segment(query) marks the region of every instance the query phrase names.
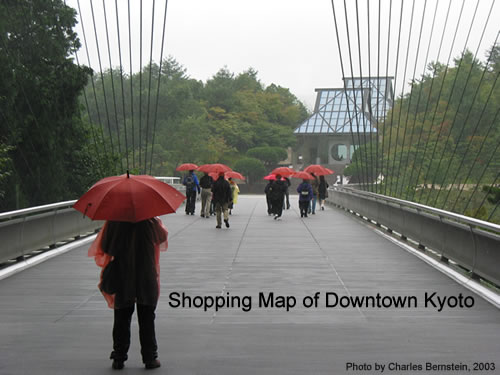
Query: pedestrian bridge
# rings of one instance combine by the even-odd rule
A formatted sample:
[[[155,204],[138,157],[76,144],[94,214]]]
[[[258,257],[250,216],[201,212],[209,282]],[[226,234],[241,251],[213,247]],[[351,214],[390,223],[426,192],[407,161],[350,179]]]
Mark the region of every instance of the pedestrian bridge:
[[[172,374],[315,374],[428,373],[500,373],[500,313],[495,303],[495,294],[483,288],[476,282],[418,249],[418,243],[406,242],[358,216],[331,205],[301,220],[295,195],[291,197],[292,205],[277,222],[267,215],[265,196],[241,196],[230,220],[231,228],[215,229],[215,219],[184,215],[182,211],[162,218],[169,231],[169,250],[161,256],[161,292],[156,322],[161,368],[155,372]],[[92,235],[51,251],[60,254],[9,276],[11,267],[2,270],[4,277],[0,282],[0,374],[110,374],[111,331],[113,315],[97,289],[99,270],[87,253]],[[124,374],[143,373],[137,328],[134,317],[131,348]]]

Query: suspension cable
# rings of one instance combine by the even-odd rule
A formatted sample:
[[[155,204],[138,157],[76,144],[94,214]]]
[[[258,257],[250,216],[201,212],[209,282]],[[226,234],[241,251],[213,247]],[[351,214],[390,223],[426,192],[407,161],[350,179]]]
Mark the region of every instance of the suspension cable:
[[[463,0],[462,5],[457,22],[452,43],[443,75],[436,103],[430,124],[431,124],[424,149],[423,158],[426,154],[427,148],[431,138],[432,128],[436,117],[439,104],[444,87],[454,46],[458,32],[463,11],[465,3],[465,0]],[[427,178],[431,168],[434,156],[441,132],[444,125],[444,121],[442,121],[440,126],[430,161],[429,166],[426,172],[423,180],[425,185],[427,185]],[[421,188],[419,197],[416,201],[420,202],[421,200],[424,189]],[[423,162],[420,165],[419,171],[417,174],[417,178],[419,177],[422,170]],[[448,12],[450,11],[451,4],[451,0],[450,1]],[[458,66],[461,67],[461,59]],[[425,114],[424,117],[425,120]]]
[[[128,26],[129,46],[129,50],[130,72],[130,98],[131,106],[130,104],[131,116],[131,122],[132,144],[132,165],[134,169],[136,164],[135,161],[135,141],[134,118],[134,112],[133,89],[133,85],[132,54],[131,31],[131,23],[130,0],[128,0]],[[117,1],[115,0],[115,5]]]
[[[408,122],[412,99],[415,86],[416,78],[416,71],[422,36],[423,29],[426,12],[427,0],[425,0],[417,46],[416,55],[411,84],[410,94],[408,99],[408,103],[404,128],[402,143],[402,151],[400,157],[397,176],[401,176],[400,172],[403,161],[404,150],[405,142],[407,131],[409,127]],[[406,162],[406,166],[403,170],[403,178],[400,177],[401,181],[401,189],[399,195],[402,197],[404,185],[405,185],[406,171],[408,166],[412,143],[412,137],[415,123],[413,123],[413,127],[410,133],[410,138],[408,146]],[[419,92],[416,108],[417,110],[419,105],[422,89],[422,87]],[[395,192],[398,196],[398,185],[396,182],[396,190]],[[424,65],[424,69],[426,68],[427,60]],[[430,34],[432,39],[432,31]],[[411,47],[408,45],[408,49]]]
[[[379,168],[379,140],[380,124],[379,120],[380,92],[381,81],[380,78],[380,38],[381,30],[380,32],[381,16],[381,0],[378,0],[378,14],[377,49],[377,86],[376,115],[376,146],[375,169],[375,187],[374,191],[378,194],[379,182],[378,184]],[[387,83],[388,79],[386,75],[385,82],[385,86],[387,89]],[[386,102],[384,97],[384,103]],[[368,3],[369,0],[367,0],[367,5]]]
[[[91,80],[93,91],[96,108],[98,122],[100,126],[101,134],[101,138],[103,142],[103,146],[106,156],[108,153],[104,135],[104,128],[103,124],[101,120],[100,112],[97,97],[96,90],[94,80],[94,74],[91,75]],[[90,56],[86,36],[80,5],[80,0],[77,0],[77,3],[79,11],[80,21],[82,29],[82,33],[84,38],[84,42],[86,51],[87,60],[90,67]],[[89,113],[89,121],[93,122],[92,120]],[[91,108],[87,104],[87,109]],[[113,155],[115,153],[112,151]]]
[[[153,38],[155,10],[155,0],[153,0],[152,18],[151,37],[150,57],[149,66],[149,79],[148,90],[147,107],[146,122],[145,145],[144,168],[144,174],[146,173],[147,167],[147,150],[148,140],[149,128],[150,106],[151,89],[152,73],[153,68],[152,64],[153,44]]]
[[[359,118],[358,105],[356,89],[354,83],[354,78],[351,79],[353,92],[354,102],[355,117],[357,122],[357,126],[358,148],[360,148],[361,142],[360,134],[359,129],[361,122]],[[344,0],[344,9],[346,24],[348,45],[349,49],[349,59],[351,71],[351,77],[354,77],[354,72],[352,61],[352,54],[350,40],[350,34],[349,30],[346,0]],[[365,183],[364,178],[366,174],[364,172],[364,166],[362,162],[362,154],[360,151],[359,153],[361,156],[357,157],[360,159],[361,169],[357,172],[361,173],[360,178],[363,189],[365,191]],[[346,86],[345,80],[343,85]],[[346,95],[346,101],[348,98]]]
[[[364,186],[364,190],[369,190],[368,188],[369,184],[368,167],[367,145],[366,138],[366,126],[365,105],[366,105],[363,83],[362,63],[361,56],[361,36],[359,26],[359,21],[358,0],[355,1],[356,8],[356,22],[357,28],[358,50],[358,55],[360,75],[361,99],[361,112],[363,127],[363,136],[364,140],[363,147],[361,147],[361,143],[359,146],[361,151],[360,154],[362,155],[364,150],[365,158],[365,177],[366,185]]]
[[[121,44],[119,22],[119,16],[118,9],[117,0],[115,0],[116,23],[117,25],[118,49],[119,53],[120,69],[121,92],[122,98],[122,107],[124,128],[125,148],[126,161],[126,165],[127,171],[130,170],[129,161],[129,152],[127,130],[127,126],[125,106],[124,82],[123,79],[123,68],[122,59]],[[118,128],[118,121],[117,126]]]
[[[476,124],[467,144],[467,146],[461,160],[460,164],[452,181],[451,187],[453,186],[456,180],[463,165],[465,158],[469,151],[470,146],[475,136],[490,100],[494,91],[498,78],[500,71],[496,76],[492,86],[482,110],[480,115],[477,120]],[[457,151],[458,145],[461,138],[465,129],[465,124],[471,115],[473,106],[481,85],[484,76],[486,72],[491,59],[491,53],[490,57],[487,62],[483,71],[483,74],[477,88],[475,95],[468,112],[462,128],[453,153],[452,160],[454,159],[455,152]],[[447,193],[445,200],[442,207],[445,207],[451,192],[451,188]],[[450,168],[451,162],[450,162],[446,171],[445,178]],[[485,143],[487,139],[483,139],[483,143]],[[497,41],[498,39],[498,33],[497,35]],[[495,42],[496,45],[496,39]]]
[[[472,196],[474,196],[487,169],[493,158],[496,154],[497,149],[500,145],[498,142],[494,151],[491,155],[489,160],[484,169],[474,188],[474,190],[470,196],[468,201],[463,211],[464,213],[468,207],[468,206],[471,201]],[[464,182],[468,180],[473,171],[475,167],[476,162],[478,161],[479,157],[482,153],[483,148],[486,143],[487,142],[483,141],[480,148],[473,159],[473,162],[470,168],[466,178],[465,177]],[[500,106],[498,109],[492,121],[491,122],[487,132],[485,136],[485,140],[488,138],[492,130],[496,128],[496,121],[500,113]],[[452,212],[454,210],[457,203],[465,187],[465,183],[464,183],[454,204],[452,208]]]
[[[113,156],[115,155],[112,137],[111,125],[110,121],[107,101],[107,97],[104,82],[104,77],[103,73],[99,47],[97,31],[92,1],[90,2],[92,15],[94,30],[95,38],[97,49],[98,61],[99,63],[101,80],[103,92],[104,102],[109,134],[111,147]],[[90,65],[90,60],[89,63]],[[115,170],[116,172],[116,167]]]
[[[479,49],[491,14],[491,8],[486,22],[484,26],[483,33],[479,42],[477,50],[467,76],[464,89],[462,91],[457,109],[454,116],[451,126],[448,132],[446,140],[444,144],[445,150],[449,140],[451,136],[451,131],[456,123],[456,121],[459,111],[461,105],[470,79],[476,63],[477,54],[479,53]],[[452,156],[448,165],[445,175],[442,180],[443,182],[440,187],[438,191],[435,199],[433,205],[436,206],[438,198],[445,184],[446,178],[449,170],[449,166],[454,156],[459,142],[463,134],[465,127],[464,125],[461,130],[460,134],[456,142],[456,145],[453,151]],[[481,80],[476,89],[472,103],[474,103],[482,81],[484,77],[484,71]],[[440,158],[438,165],[438,170],[440,166],[446,152],[443,152]],[[466,54],[462,54],[461,60],[463,60]],[[473,21],[475,20],[476,11],[474,14]],[[458,80],[458,72],[455,79]],[[448,102],[447,109],[450,107]],[[436,178],[437,172],[434,177],[434,179]],[[443,115],[443,122],[445,118]],[[451,94],[450,96],[450,102],[451,100]],[[476,10],[477,12],[477,5]]]
[[[398,41],[396,59],[394,81],[394,93],[396,93],[397,82],[398,78],[397,71],[398,73],[398,67],[400,47],[401,32],[402,24],[402,20],[404,4],[404,0],[402,0],[401,4],[400,15],[399,29],[398,36]],[[391,110],[391,115],[389,135],[389,140],[387,161],[387,165],[388,175],[392,172],[390,169],[390,151],[392,143],[392,135],[393,131],[392,130],[393,126],[394,114],[394,109],[397,98],[393,102],[393,106]],[[389,184],[389,180],[384,186],[384,195],[387,195],[387,187]],[[392,181],[391,183],[390,183],[392,188]],[[404,86],[404,81],[403,84]],[[394,169],[394,164],[393,167]]]
[[[433,74],[430,84],[429,92],[427,98],[423,117],[419,135],[416,148],[417,152],[415,160],[415,165],[419,167],[419,172],[416,174],[415,187],[412,191],[412,195],[409,201],[414,201],[414,200],[422,166],[424,162],[425,153],[428,141],[425,145],[424,153],[422,151],[422,159],[419,165],[418,160],[418,150],[420,150],[420,145],[423,133],[425,126],[425,120],[426,120],[435,80],[437,76],[438,70],[434,65]],[[451,7],[451,0],[450,0],[444,24],[443,30],[437,55],[436,61],[439,61],[440,56],[446,30],[448,22],[449,15]],[[411,186],[412,179],[415,168],[412,168],[410,177],[409,182]],[[416,121],[417,115],[417,108],[415,112],[414,121]],[[436,4],[436,11],[437,11],[439,0],[438,0]],[[429,136],[432,128],[430,128],[428,136]],[[424,186],[422,189],[426,186],[424,181]],[[444,86],[442,84],[441,88]],[[428,55],[429,49],[427,53]],[[429,44],[430,47],[430,41]]]
[[[411,38],[413,27],[415,0],[413,0],[411,13],[410,22],[406,55],[405,62],[405,66],[403,75],[403,79],[401,87],[401,94],[399,110],[395,144],[394,150],[393,161],[393,168],[396,168],[396,160],[398,147],[399,137],[399,133],[401,125],[401,116],[403,111],[404,93],[408,63],[409,54]],[[391,196],[397,196],[397,181],[394,177],[391,182]],[[402,144],[401,153],[403,153],[404,148],[404,144]],[[393,190],[394,182],[396,186],[396,190]],[[395,175],[399,175],[399,165],[398,168],[398,173]],[[410,95],[411,97],[411,90]]]
[[[386,177],[387,177],[389,170],[384,176],[384,152],[385,138],[386,138],[384,134],[387,127],[386,126],[387,107],[386,103],[387,97],[386,99],[386,95],[384,100],[383,115],[383,119],[384,117],[383,126],[382,138],[381,153],[382,157],[381,158],[381,165],[380,170],[383,177],[384,190],[386,189],[387,181]],[[389,62],[390,42],[391,33],[392,13],[392,0],[390,0],[389,10],[388,33],[387,45],[386,64],[386,72],[385,76],[388,77]],[[387,86],[388,82],[386,80],[386,90],[385,95],[387,94]],[[394,106],[394,95],[392,99],[392,103]],[[382,192],[382,188],[380,188],[380,192],[378,191],[380,193]],[[381,0],[379,0],[379,5],[380,3]]]
[[[138,143],[139,141],[139,165],[138,169],[140,170],[142,163],[142,68],[142,57],[143,47],[142,49],[143,39],[142,35],[143,29],[143,11],[142,0],[140,0],[140,62],[139,66],[140,70],[139,71],[139,109],[139,138]]]
[[[123,166],[123,155],[121,147],[120,132],[120,128],[118,119],[118,115],[116,101],[116,96],[115,89],[113,72],[110,47],[108,27],[107,16],[105,4],[105,0],[103,0],[103,7],[105,26],[108,54],[110,69],[111,84],[112,88],[113,101],[113,105],[115,118],[115,122],[117,134],[117,138],[118,148],[120,156],[120,166],[121,168],[120,173],[124,173]],[[104,87],[104,81],[103,84]]]
[[[150,169],[149,174],[152,175],[153,153],[154,149],[155,139],[157,120],[157,116],[159,104],[159,100],[160,88],[162,71],[163,55],[166,24],[168,0],[165,0],[165,6],[163,24],[162,38],[160,55],[159,72],[157,89],[156,96],[156,101],[154,119],[153,126],[152,139],[151,150]]]
[[[350,110],[350,106],[347,94],[347,89],[345,79],[345,73],[342,55],[340,40],[338,29],[338,25],[337,20],[335,9],[334,0],[331,0],[332,10],[333,15],[337,41],[339,56],[340,63],[342,75],[344,82],[344,95],[346,102],[348,116],[349,120],[351,137],[352,139],[353,148],[354,150],[355,141],[354,134],[352,126],[352,119]],[[360,168],[358,158],[356,161],[358,172],[359,174]],[[349,155],[352,162],[353,156],[351,154],[351,150],[349,148]]]

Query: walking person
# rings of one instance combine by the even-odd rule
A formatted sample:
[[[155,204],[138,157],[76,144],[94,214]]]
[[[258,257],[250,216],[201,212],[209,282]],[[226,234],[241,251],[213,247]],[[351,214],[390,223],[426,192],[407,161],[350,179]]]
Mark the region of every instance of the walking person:
[[[272,183],[270,187],[270,195],[272,211],[275,220],[281,218],[283,209],[284,199],[286,189],[286,185],[284,180],[282,180],[280,175],[276,175],[276,179]]]
[[[270,180],[265,187],[264,191],[266,196],[267,210],[267,212],[269,216],[272,215],[272,206],[271,199],[270,188],[272,184],[272,182],[274,181]]]
[[[188,174],[184,177],[183,184],[186,188],[186,207],[185,209],[186,215],[194,215],[195,210],[196,194],[200,194],[200,187],[199,182],[197,177],[194,173],[194,170],[190,170]]]
[[[167,237],[168,233],[158,217],[133,223],[134,222],[107,221],[89,250],[89,256],[93,256],[97,264],[103,268],[99,287],[110,308],[114,309],[114,321],[112,333],[113,341],[113,350],[110,357],[113,369],[123,369],[124,363],[128,358],[128,352],[130,345],[130,332],[132,315],[136,306],[137,311],[142,360],[147,370],[161,367],[158,357],[158,348],[155,333],[155,311],[158,301],[160,288],[159,279],[159,259],[160,247],[164,252],[167,248]]]
[[[317,176],[313,173],[309,173],[315,178],[311,181],[311,185],[313,190],[313,197],[311,201],[310,202],[308,212],[314,215],[315,213],[317,198],[319,194],[319,182]]]
[[[240,191],[238,186],[235,181],[232,178],[228,178],[228,182],[229,182],[232,193],[232,200],[229,205],[229,215],[231,215],[232,214],[232,210],[234,207],[238,200],[239,191]]]
[[[299,208],[300,210],[301,218],[306,217],[307,217],[309,204],[313,197],[313,192],[311,184],[305,179],[303,179],[303,182],[297,187],[297,191],[299,194]]]
[[[201,188],[201,217],[210,218],[210,208],[212,192],[211,191],[213,180],[209,174],[205,172],[203,177],[200,180],[199,184]]]
[[[318,195],[320,203],[321,210],[324,210],[325,199],[328,197],[328,189],[329,185],[326,181],[324,176],[320,176],[319,179],[318,191]]]
[[[291,185],[291,181],[290,180],[288,177],[284,177],[286,188],[285,194],[286,200],[286,208],[287,210],[290,209],[289,193],[289,189]]]
[[[221,216],[223,215],[225,225],[228,229],[230,227],[229,220],[228,207],[232,199],[232,194],[231,189],[229,183],[225,180],[223,172],[220,172],[217,180],[213,183],[212,188],[212,194],[213,200],[215,204],[216,217],[217,223],[216,228],[219,229],[221,228],[222,220]]]

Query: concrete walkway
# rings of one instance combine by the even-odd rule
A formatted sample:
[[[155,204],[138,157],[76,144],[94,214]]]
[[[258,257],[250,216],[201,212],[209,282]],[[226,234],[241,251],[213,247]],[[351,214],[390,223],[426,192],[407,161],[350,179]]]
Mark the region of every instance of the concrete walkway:
[[[500,311],[479,297],[342,211],[328,207],[305,219],[300,218],[295,196],[292,208],[285,212],[282,220],[276,221],[267,215],[264,196],[242,196],[230,218],[231,229],[215,229],[215,220],[183,215],[183,211],[163,218],[170,232],[169,251],[162,254],[161,295],[157,313],[157,335],[162,366],[153,373],[170,374],[363,374],[380,373],[380,366],[384,366],[384,373],[405,374],[411,373],[456,374],[474,372],[474,362],[494,363],[496,370],[483,372],[489,374],[500,373]],[[88,244],[0,281],[0,374],[100,374],[117,373],[110,368],[112,314],[97,289],[98,268],[87,255]],[[387,305],[399,295],[417,303],[406,308],[384,307],[326,307],[327,292],[347,303],[349,297],[380,296],[379,302]],[[228,297],[230,303],[220,308],[172,307],[171,293],[183,294],[197,302],[209,301],[218,296]],[[141,362],[136,321],[134,317],[132,344],[123,374],[141,374],[145,371]],[[463,302],[475,304],[470,308],[444,307],[440,312],[437,298],[461,296]],[[463,365],[461,369],[450,371],[426,371],[427,362],[436,365]],[[304,308],[304,297],[314,296],[319,291],[318,307]],[[274,307],[267,306],[269,293],[274,293]],[[425,307],[425,295],[435,293],[433,300]]]

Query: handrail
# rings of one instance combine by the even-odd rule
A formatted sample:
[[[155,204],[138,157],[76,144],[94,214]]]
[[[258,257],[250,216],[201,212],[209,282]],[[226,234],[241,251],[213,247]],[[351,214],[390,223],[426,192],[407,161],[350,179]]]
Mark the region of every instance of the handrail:
[[[329,189],[330,193],[328,199],[331,203],[365,217],[381,226],[386,227],[389,232],[396,232],[400,234],[402,240],[411,239],[419,244],[419,248],[423,250],[429,248],[441,255],[441,261],[446,262],[451,260],[470,271],[473,278],[481,277],[500,286],[500,270],[497,265],[500,264],[500,225],[476,219],[424,205],[395,198],[342,186]]]
[[[336,186],[332,190],[344,190],[354,194],[373,198],[385,201],[396,203],[404,206],[426,211],[437,215],[437,216],[455,220],[455,221],[483,228],[500,234],[500,225],[466,216],[429,206],[379,194],[371,192],[368,192],[345,186],[340,187]]]
[[[68,208],[73,206],[76,200],[70,200],[72,201],[67,201],[37,206],[22,209],[1,213],[0,214],[0,221],[8,219],[13,219],[18,217],[22,217],[42,212],[49,211],[57,210],[61,208]]]
[[[58,242],[72,238],[76,238],[97,230],[102,226],[102,221],[92,221],[80,212],[72,208],[77,200],[70,200],[12,211],[0,213],[0,241],[3,245],[0,249],[0,263],[13,259],[20,259],[38,249],[55,246]],[[161,182],[171,181],[173,186],[179,189],[183,187],[180,183],[175,183],[180,178],[172,177],[157,177]]]

